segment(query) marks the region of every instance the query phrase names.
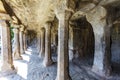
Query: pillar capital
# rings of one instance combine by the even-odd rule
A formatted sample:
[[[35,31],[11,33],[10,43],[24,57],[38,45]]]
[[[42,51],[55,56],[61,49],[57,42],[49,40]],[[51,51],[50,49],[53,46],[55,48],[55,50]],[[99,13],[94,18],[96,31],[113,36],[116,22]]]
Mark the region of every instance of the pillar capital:
[[[45,29],[48,30],[51,28],[51,22],[46,22],[44,25]]]
[[[0,23],[1,27],[7,27],[6,24],[7,26],[6,21],[7,20],[2,20],[1,18]]]
[[[15,33],[19,33],[19,32],[18,28],[14,28],[13,31]]]
[[[105,19],[106,19],[107,14],[107,10],[103,7],[101,6],[99,6],[95,8],[87,13],[86,12],[86,17],[87,21],[93,25],[102,21]]]
[[[70,19],[72,12],[68,10],[64,10],[63,12],[59,13],[56,14],[56,15],[59,20],[59,21],[68,20]]]
[[[25,28],[24,33],[25,34],[27,34],[27,30]]]
[[[21,24],[19,30],[22,31],[24,31],[25,27],[22,25]]]
[[[13,24],[11,24],[13,28],[19,28],[20,26],[20,25],[12,23]]]
[[[14,24],[18,24],[18,19],[14,16],[12,16],[12,23]]]
[[[0,13],[0,19],[3,20],[11,20],[10,16],[8,14]]]

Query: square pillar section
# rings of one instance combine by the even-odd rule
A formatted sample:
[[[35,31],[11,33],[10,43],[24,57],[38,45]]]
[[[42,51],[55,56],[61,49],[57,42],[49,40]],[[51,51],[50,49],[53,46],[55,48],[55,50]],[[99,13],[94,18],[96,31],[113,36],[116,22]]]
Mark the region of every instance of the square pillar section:
[[[13,65],[13,61],[11,47],[10,34],[10,29],[7,24],[7,21],[5,20],[0,20],[1,32],[1,43],[2,47],[1,45],[1,51],[2,63],[1,70],[4,72],[8,72],[10,74],[11,72],[15,72],[13,70],[15,69]]]

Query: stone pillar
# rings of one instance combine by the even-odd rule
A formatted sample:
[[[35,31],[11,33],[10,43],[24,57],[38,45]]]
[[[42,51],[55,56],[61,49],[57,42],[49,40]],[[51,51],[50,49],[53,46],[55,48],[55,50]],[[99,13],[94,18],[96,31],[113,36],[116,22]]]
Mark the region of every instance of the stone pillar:
[[[18,28],[14,28],[13,30],[14,34],[14,50],[13,48],[14,59],[22,59],[22,57],[20,51],[20,47],[19,36],[19,32]]]
[[[107,26],[106,20],[106,16],[107,14],[106,9],[101,6],[99,6],[95,8],[94,7],[93,11],[89,12],[87,16],[88,23],[89,22],[90,22],[93,28],[94,35],[95,39],[95,47],[94,60],[93,64],[92,71],[102,76],[109,75],[110,73],[110,71],[111,67],[109,61],[110,63],[110,57],[109,59],[110,53],[110,35],[109,28],[105,27]],[[105,31],[107,30],[108,32]]]
[[[1,51],[2,63],[1,70],[4,72],[8,71],[9,73],[15,69],[13,63],[12,53],[11,48],[10,34],[10,29],[7,25],[5,20],[0,20],[1,30],[1,43],[2,47],[1,45]]]
[[[45,24],[45,54],[44,61],[43,62],[44,66],[48,66],[52,64],[53,63],[52,59],[51,50],[51,23],[49,22]]]
[[[27,42],[26,38],[27,30],[24,30],[23,39],[24,47],[24,51],[28,50],[27,49]]]
[[[41,49],[39,56],[41,58],[43,58],[45,55],[45,29],[43,27],[41,30],[41,47],[40,51]]]
[[[41,44],[41,35],[39,31],[37,34],[37,44],[38,42],[37,46],[38,54],[40,52]]]
[[[23,39],[23,32],[24,30],[22,26],[19,30],[20,30],[19,33],[20,45],[20,53],[23,54],[24,54],[24,48],[23,44],[24,46]]]
[[[54,33],[53,31],[52,35],[51,39],[52,37],[51,41],[52,39],[51,43],[52,41],[51,49],[51,53],[56,53],[57,55],[57,39],[58,41],[57,37],[57,33]]]
[[[69,33],[68,35],[69,31],[69,19],[71,15],[71,12],[70,12],[66,10],[63,10],[65,11],[57,14],[56,14],[58,19],[59,19],[58,35],[58,57],[57,72],[57,76],[56,80],[71,80],[70,76],[69,75],[69,61],[68,46],[68,41],[69,43],[68,39]]]

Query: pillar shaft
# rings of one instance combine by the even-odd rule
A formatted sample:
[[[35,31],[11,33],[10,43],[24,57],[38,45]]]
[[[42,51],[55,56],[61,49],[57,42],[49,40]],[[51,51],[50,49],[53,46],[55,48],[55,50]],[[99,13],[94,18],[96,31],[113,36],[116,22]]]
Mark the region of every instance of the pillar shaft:
[[[41,49],[39,56],[40,58],[41,56],[41,58],[45,56],[45,30],[43,29],[41,29],[41,46],[39,47],[41,47],[40,51]]]
[[[37,47],[38,52],[42,51],[40,50],[41,48],[41,36],[40,31],[37,35],[37,44],[38,42]]]
[[[94,61],[93,65],[92,70],[93,71],[96,73],[97,73],[102,76],[109,75],[110,73],[110,67],[111,69],[110,62],[110,57],[109,59],[110,55],[110,38],[109,34],[110,36],[109,31],[107,32],[104,31],[104,27],[99,34],[98,31],[95,31],[96,29],[99,30],[101,26],[95,29],[92,30],[94,30],[95,40],[95,48]]]
[[[58,65],[57,72],[57,78],[55,79],[60,80],[71,80],[70,76],[69,75],[69,61],[68,46],[68,40],[69,34],[68,36],[69,30],[69,18],[71,15],[71,13],[70,12],[65,10],[65,13],[60,13],[62,14],[58,15],[59,20],[58,35],[58,62],[57,67]]]
[[[25,52],[27,50],[27,46],[26,35],[26,31],[24,31],[23,38],[24,48]]]
[[[13,53],[14,55],[14,59],[22,59],[20,51],[20,46],[19,37],[19,33],[18,28],[14,28],[13,30],[14,34],[14,49]]]
[[[10,34],[10,28],[7,26],[6,21],[2,20],[0,21],[1,25],[1,46],[2,44],[1,49],[2,47],[1,51],[2,63],[1,71],[2,70],[3,71],[7,71],[14,70],[13,61],[12,56],[11,47]]]
[[[93,64],[92,71],[102,76],[106,76],[106,73],[108,73],[109,75],[110,71],[110,66],[111,68],[110,63],[110,57],[109,59],[110,53],[110,34],[109,30],[110,30],[107,25],[106,18],[107,14],[107,10],[103,7],[102,6],[98,6],[95,8],[90,12],[86,15],[86,19],[87,17],[88,22],[90,22],[93,28],[94,35],[95,39],[95,47],[94,60]],[[96,11],[95,12],[95,13],[92,12]]]
[[[20,53],[23,54],[24,53],[23,40],[23,31],[21,31],[19,32],[20,44]]]
[[[44,66],[48,66],[52,64],[53,63],[52,59],[51,50],[51,30],[50,26],[51,28],[51,23],[46,23],[45,28],[45,56],[43,64],[44,62]]]
[[[55,46],[57,46],[56,35],[56,33],[53,33],[53,40],[52,41]]]

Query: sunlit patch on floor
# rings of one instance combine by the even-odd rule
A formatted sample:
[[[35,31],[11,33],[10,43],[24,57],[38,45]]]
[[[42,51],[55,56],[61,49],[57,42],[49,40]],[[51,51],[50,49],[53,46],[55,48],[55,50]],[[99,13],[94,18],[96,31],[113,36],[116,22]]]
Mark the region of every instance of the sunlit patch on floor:
[[[4,77],[3,77],[1,78],[0,79],[1,80],[10,80],[8,79]]]
[[[25,79],[27,79],[27,75],[28,67],[28,63],[30,59],[31,51],[25,51],[25,54],[22,55],[23,60],[18,60],[14,61],[14,65],[17,71],[17,74],[24,78]]]

